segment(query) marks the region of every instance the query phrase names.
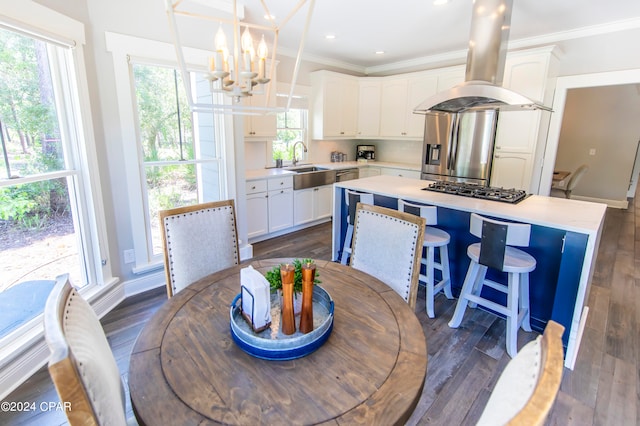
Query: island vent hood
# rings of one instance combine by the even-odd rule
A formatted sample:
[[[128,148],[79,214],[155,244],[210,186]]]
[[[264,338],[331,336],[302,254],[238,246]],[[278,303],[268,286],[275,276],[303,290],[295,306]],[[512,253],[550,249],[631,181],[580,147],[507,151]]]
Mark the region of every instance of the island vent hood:
[[[452,113],[479,110],[534,110],[539,109],[551,111],[551,109],[532,100],[518,93],[502,87],[509,34],[513,0],[474,0],[465,78],[465,82],[437,94],[427,99],[415,108],[414,113],[423,114],[445,112]]]

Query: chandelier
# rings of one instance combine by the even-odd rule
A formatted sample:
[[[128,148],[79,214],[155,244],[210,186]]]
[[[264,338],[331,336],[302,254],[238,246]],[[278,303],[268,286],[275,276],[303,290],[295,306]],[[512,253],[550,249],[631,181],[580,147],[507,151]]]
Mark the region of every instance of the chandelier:
[[[179,67],[182,73],[188,101],[193,111],[212,110],[235,114],[259,114],[279,109],[274,107],[250,105],[241,102],[243,98],[266,92],[268,100],[272,84],[267,86],[275,72],[278,37],[282,29],[307,2],[309,3],[306,19],[296,57],[289,94],[285,110],[289,107],[294,90],[308,28],[313,11],[315,0],[300,0],[278,25],[264,0],[260,0],[264,16],[270,25],[263,25],[247,22],[241,22],[244,17],[244,6],[238,7],[237,0],[230,2],[218,0],[166,0],[166,8],[173,37]],[[176,16],[180,16],[218,23],[217,30],[212,29],[212,35],[215,31],[214,44],[206,62],[205,78],[210,82],[210,92],[215,93],[222,93],[231,97],[232,103],[212,104],[203,104],[194,102],[191,92],[190,81],[178,27]],[[221,11],[221,6],[226,9],[227,17],[231,11],[232,19],[211,12]],[[228,38],[223,25],[232,26],[232,37]],[[256,44],[252,31],[261,37]],[[229,49],[228,39],[233,43]],[[189,5],[198,7],[190,9]]]

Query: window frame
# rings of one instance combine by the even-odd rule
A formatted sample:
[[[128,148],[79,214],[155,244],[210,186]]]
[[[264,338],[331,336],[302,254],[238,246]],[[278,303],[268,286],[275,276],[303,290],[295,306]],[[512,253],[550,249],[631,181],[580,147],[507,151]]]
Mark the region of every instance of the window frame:
[[[116,86],[116,93],[122,133],[125,169],[131,226],[131,230],[145,230],[132,234],[135,263],[131,271],[135,274],[142,274],[164,268],[164,261],[162,254],[154,255],[151,238],[147,233],[147,225],[149,221],[145,185],[144,157],[141,146],[138,142],[140,138],[138,124],[137,104],[131,63],[165,66],[179,70],[174,46],[170,44],[116,33],[105,32],[107,50],[112,53]],[[235,198],[235,186],[227,184],[235,181],[235,159],[233,145],[233,131],[229,132],[233,127],[232,115],[214,114],[216,132],[215,136],[219,143],[219,159],[222,171],[221,182],[222,198]],[[185,59],[192,69],[205,68],[197,64],[207,64],[210,52],[197,49],[189,49]],[[231,101],[225,97],[224,102]]]
[[[69,190],[70,201],[77,205],[79,217],[73,219],[81,222],[84,243],[88,245],[87,266],[88,284],[79,291],[87,300],[95,300],[97,296],[112,288],[119,281],[112,273],[108,250],[109,242],[104,211],[98,160],[84,53],[85,37],[84,24],[30,0],[18,2],[0,2],[0,26],[8,30],[18,32],[68,49],[63,62],[67,79],[61,79],[57,71],[51,75],[57,90],[64,86],[64,97],[55,96],[58,103],[60,130],[69,138],[64,142],[70,145],[72,158],[65,160],[73,163],[66,170],[48,175],[42,174],[23,178],[20,183],[34,182],[44,177],[59,176],[75,180],[75,191]],[[0,347],[0,365],[4,366],[0,373],[1,399],[14,389],[46,359],[46,348],[44,344],[42,316],[38,316],[14,333],[9,334]],[[12,180],[11,184],[19,183]]]

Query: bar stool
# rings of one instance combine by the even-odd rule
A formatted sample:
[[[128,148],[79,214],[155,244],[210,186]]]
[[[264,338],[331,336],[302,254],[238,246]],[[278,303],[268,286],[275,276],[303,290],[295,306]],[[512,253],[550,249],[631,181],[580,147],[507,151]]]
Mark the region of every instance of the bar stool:
[[[536,268],[536,260],[531,255],[511,246],[529,247],[531,225],[505,222],[489,219],[473,213],[470,219],[470,233],[481,238],[481,242],[472,244],[468,248],[467,253],[471,260],[453,317],[449,323],[449,327],[456,328],[461,324],[467,304],[474,309],[478,304],[506,316],[506,352],[513,358],[517,353],[517,333],[520,326],[526,331],[531,331],[529,303],[529,273]],[[485,285],[507,294],[507,302],[506,306],[481,297],[481,291]],[[489,267],[508,273],[508,284],[504,285],[484,278]]]
[[[347,223],[347,229],[341,255],[341,264],[346,265],[352,250],[351,249],[353,234],[353,225],[355,220],[356,208],[358,202],[373,205],[374,203],[374,199],[373,194],[360,192],[348,189],[345,189],[345,202],[348,210]]]
[[[425,283],[426,289],[426,310],[429,317],[434,319],[434,298],[440,291],[444,291],[445,296],[449,299],[453,298],[451,287],[449,258],[448,255],[448,245],[450,241],[450,236],[447,232],[429,225],[437,225],[437,207],[411,203],[400,199],[398,201],[398,210],[416,215],[426,219],[426,224],[424,238],[425,257],[421,259],[422,265],[425,265],[425,274],[419,274],[419,282]],[[440,270],[442,279],[435,284],[435,269]],[[435,262],[435,248],[439,249],[440,262]]]

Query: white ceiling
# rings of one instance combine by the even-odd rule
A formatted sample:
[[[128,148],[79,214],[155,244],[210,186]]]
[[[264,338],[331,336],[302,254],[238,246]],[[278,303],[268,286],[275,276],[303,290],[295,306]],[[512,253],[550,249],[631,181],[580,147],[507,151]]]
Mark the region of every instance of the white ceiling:
[[[433,6],[433,0],[396,0],[392,1],[368,0],[316,0],[304,49],[305,59],[366,73],[384,72],[389,69],[405,67],[417,61],[431,61],[466,52],[471,18],[472,0],[452,0],[444,6]],[[510,37],[510,47],[526,47],[631,28],[640,28],[640,0],[514,0]],[[311,0],[307,0],[304,6],[282,29],[279,36],[279,50],[295,55]],[[276,22],[283,20],[297,0],[265,0],[271,14],[276,16]],[[245,21],[265,24],[263,8],[258,0],[245,0]],[[330,41],[324,37],[329,33],[337,37]],[[375,55],[376,50],[383,50],[385,55]]]

